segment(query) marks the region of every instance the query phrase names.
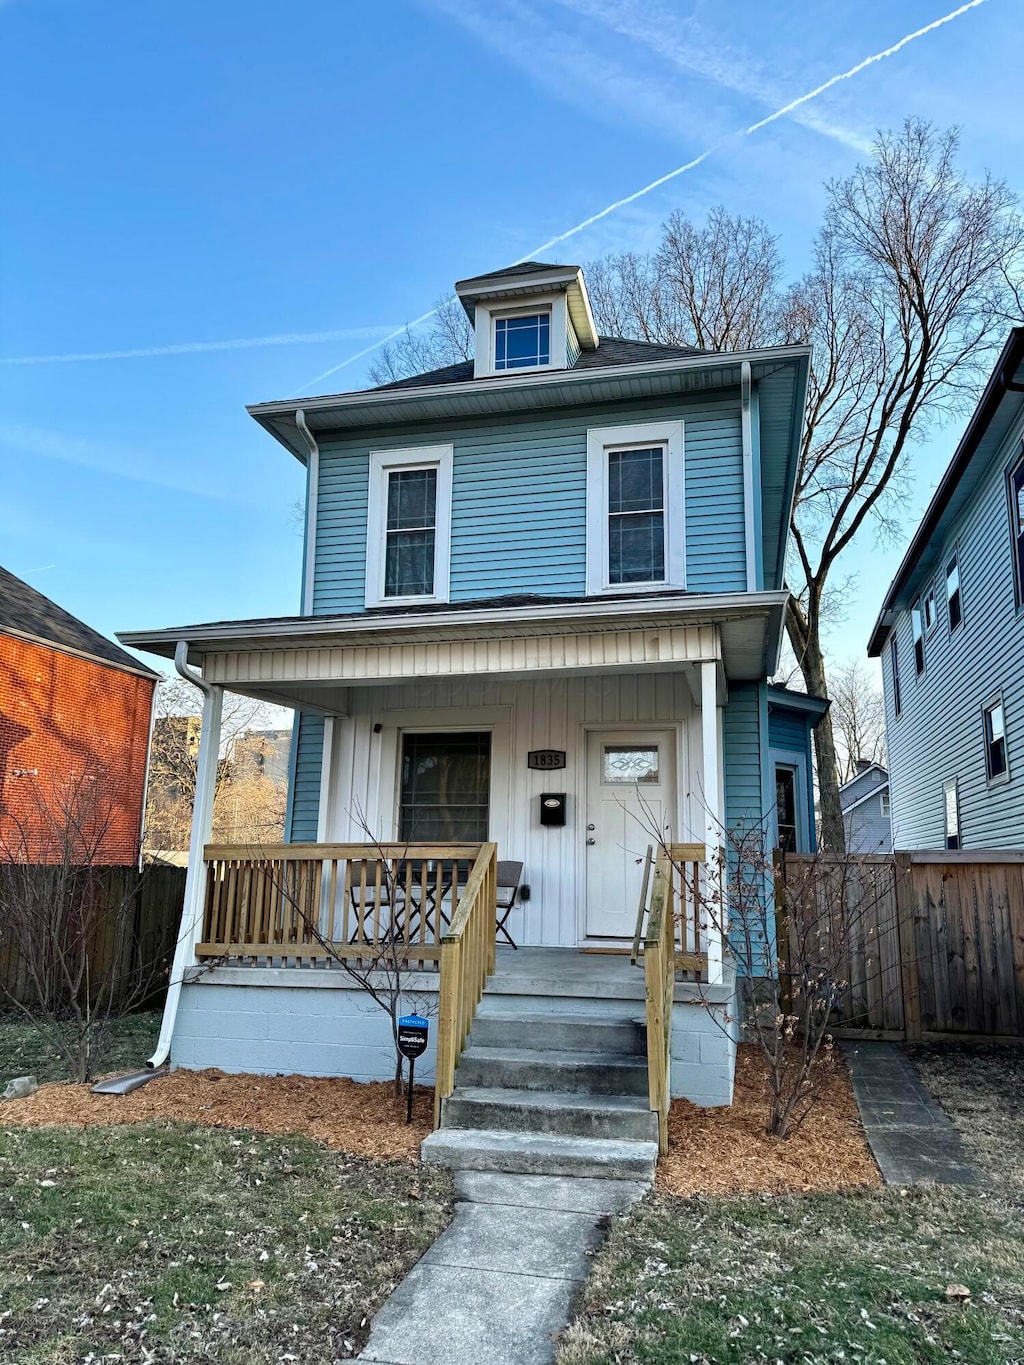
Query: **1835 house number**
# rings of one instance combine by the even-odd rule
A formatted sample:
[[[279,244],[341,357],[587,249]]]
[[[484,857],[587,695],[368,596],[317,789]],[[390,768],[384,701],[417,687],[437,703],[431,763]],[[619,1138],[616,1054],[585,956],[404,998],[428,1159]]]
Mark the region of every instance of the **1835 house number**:
[[[528,769],[557,770],[566,768],[566,752],[552,749],[543,749],[528,752]]]

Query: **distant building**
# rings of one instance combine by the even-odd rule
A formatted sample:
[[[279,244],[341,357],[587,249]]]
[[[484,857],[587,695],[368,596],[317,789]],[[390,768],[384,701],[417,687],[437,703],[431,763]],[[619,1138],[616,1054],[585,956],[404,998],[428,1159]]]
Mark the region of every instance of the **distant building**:
[[[248,730],[234,740],[227,759],[231,767],[238,775],[262,775],[275,784],[286,785],[288,780],[292,730],[286,729],[258,729]],[[195,717],[198,738],[199,717]]]
[[[839,793],[843,814],[847,852],[859,854],[884,854],[892,851],[893,843],[888,772],[882,765],[860,758],[855,776],[842,786]]]
[[[118,866],[133,862],[139,855],[153,697],[159,675],[9,572],[0,567],[0,860],[51,862],[62,855],[62,838],[70,821],[85,825],[77,841],[79,858],[88,844],[90,861]]]

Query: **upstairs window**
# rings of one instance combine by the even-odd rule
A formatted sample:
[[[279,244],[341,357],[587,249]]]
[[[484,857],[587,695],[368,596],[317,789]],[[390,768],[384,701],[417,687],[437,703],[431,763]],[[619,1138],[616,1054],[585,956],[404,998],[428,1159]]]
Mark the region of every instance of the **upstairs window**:
[[[550,325],[550,312],[544,311],[517,316],[498,316],[494,323],[494,369],[501,372],[514,369],[547,367],[550,363],[551,350]]]
[[[367,533],[366,606],[376,606],[448,600],[452,448],[448,446],[371,453]]]
[[[890,662],[892,682],[892,691],[895,717],[899,718],[902,712],[901,686],[899,668],[898,645],[896,634],[894,632],[890,640]]]
[[[923,673],[925,666],[923,619],[922,607],[920,601],[911,609],[911,615],[914,649],[915,672],[919,678]]]
[[[624,591],[645,587],[684,587],[683,423],[660,423],[588,432],[587,546],[587,583],[589,593]]]
[[[963,615],[958,554],[958,548],[954,548],[953,552],[946,565],[945,573],[949,626],[950,634],[954,633],[962,624]]]
[[[944,782],[944,811],[945,847],[950,850],[955,850],[961,847],[958,794],[958,780],[954,778]]]
[[[1009,473],[1009,489],[1011,525],[1017,606],[1024,605],[1024,459],[1023,457]]]
[[[1002,697],[998,695],[983,708],[986,761],[986,770],[989,783],[996,783],[1008,780],[1008,761],[1004,709]]]
[[[937,616],[935,592],[933,588],[929,588],[923,599],[922,608],[925,632],[929,634],[933,631],[937,622]]]

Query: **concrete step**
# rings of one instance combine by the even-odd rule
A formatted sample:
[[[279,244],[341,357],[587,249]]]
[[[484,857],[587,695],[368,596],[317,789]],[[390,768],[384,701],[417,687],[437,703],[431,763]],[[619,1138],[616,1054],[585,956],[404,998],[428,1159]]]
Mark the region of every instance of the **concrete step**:
[[[460,1170],[499,1171],[509,1173],[653,1181],[659,1148],[656,1142],[620,1141],[535,1133],[441,1128],[430,1134],[420,1146],[422,1162]]]
[[[656,1140],[658,1133],[657,1116],[651,1111],[646,1097],[630,1095],[598,1095],[559,1091],[515,1090],[482,1088],[459,1088],[442,1103],[442,1126],[460,1129],[488,1129],[496,1131],[522,1131],[619,1140]]]
[[[634,1054],[536,1050],[525,1047],[488,1047],[470,1046],[463,1051],[456,1073],[456,1088],[518,1089],[557,1091],[606,1095],[648,1095],[647,1059]]]
[[[513,1045],[534,1050],[615,1053],[629,1054],[637,1052],[638,1030],[633,1018],[611,1017],[599,1014],[562,1015],[516,1011],[489,1012],[482,1007],[473,1021],[470,1046],[499,1047]],[[641,1019],[641,1012],[636,1012],[636,1019]]]

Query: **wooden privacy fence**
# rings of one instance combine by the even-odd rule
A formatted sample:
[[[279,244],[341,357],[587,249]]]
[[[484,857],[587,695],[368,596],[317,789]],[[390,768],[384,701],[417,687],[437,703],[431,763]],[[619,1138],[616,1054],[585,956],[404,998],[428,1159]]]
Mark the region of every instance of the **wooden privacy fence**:
[[[779,938],[785,988],[786,974],[801,958],[798,939],[801,924],[836,925],[830,967],[842,988],[836,992],[838,1027],[908,1040],[954,1037],[1024,1038],[1024,853],[1017,851],[919,851],[837,860],[787,854],[782,866],[782,912]]]
[[[30,1007],[39,998],[36,983],[41,973],[58,995],[74,964],[71,959],[87,956],[89,992],[94,999],[99,989],[114,1006],[130,997],[132,1004],[157,1006],[162,1000],[178,934],[184,896],[185,868],[166,865],[100,867],[69,870],[49,865],[0,864],[0,1005],[11,1000]],[[33,920],[37,926],[31,951],[34,971],[22,947]],[[18,896],[20,910],[9,902]]]

